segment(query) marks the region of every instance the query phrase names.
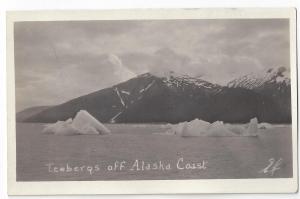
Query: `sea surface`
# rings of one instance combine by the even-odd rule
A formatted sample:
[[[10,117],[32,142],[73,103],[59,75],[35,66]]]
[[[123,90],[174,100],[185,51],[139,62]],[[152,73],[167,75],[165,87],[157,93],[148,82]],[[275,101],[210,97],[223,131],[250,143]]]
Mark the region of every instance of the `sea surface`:
[[[86,135],[64,136],[42,134],[44,124],[30,123],[17,123],[16,131],[17,159],[17,181],[58,181],[105,180],[164,180],[187,179],[231,179],[254,178],[287,178],[292,177],[292,138],[291,125],[276,125],[269,129],[260,129],[257,137],[181,137],[173,135],[161,135],[168,129],[162,124],[104,124],[112,131],[112,135]]]

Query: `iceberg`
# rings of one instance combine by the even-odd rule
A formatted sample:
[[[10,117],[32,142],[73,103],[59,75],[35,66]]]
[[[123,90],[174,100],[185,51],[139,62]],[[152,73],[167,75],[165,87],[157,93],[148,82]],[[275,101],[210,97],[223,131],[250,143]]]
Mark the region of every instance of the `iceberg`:
[[[174,125],[168,124],[167,127],[168,129],[165,134],[170,135],[178,135],[184,137],[208,136],[257,136],[258,127],[258,123],[257,118],[254,118],[249,121],[248,127],[241,126],[229,124],[225,124],[221,121],[216,121],[212,123],[198,119],[193,120],[189,122],[182,122]]]
[[[48,125],[44,128],[43,133],[47,134],[64,135],[76,135],[80,134],[80,131],[75,128],[69,123],[66,121],[57,121],[56,123]]]
[[[74,119],[70,118],[68,120],[64,121],[58,121],[55,123],[46,125],[44,129],[43,128],[43,133],[47,134],[64,135],[72,135],[93,134],[110,134],[110,130],[106,127],[100,122],[86,111],[84,110],[80,110],[76,115]]]
[[[252,118],[250,121],[249,125],[247,129],[246,134],[250,136],[254,136],[257,135],[258,127],[258,122],[257,118]]]
[[[268,123],[266,123],[262,122],[264,123],[259,123],[258,126],[259,129],[267,129],[272,128],[272,125]]]
[[[229,124],[225,124],[226,128],[232,132],[237,135],[242,135],[246,132],[245,131],[246,128],[242,126],[233,125]]]
[[[67,121],[57,121],[57,122],[53,124],[49,124],[45,125],[45,129],[44,127],[43,132],[45,134],[53,134],[66,135],[71,135],[80,133],[74,129],[74,132],[73,130],[69,122],[70,122],[69,118]]]
[[[225,127],[227,126],[225,125],[224,124],[224,123],[220,121],[215,121],[217,122],[212,123],[207,130],[207,135],[212,136],[234,136],[237,135],[233,132],[229,130],[231,129]]]
[[[202,120],[196,119],[188,123],[185,123],[185,125],[182,131],[182,132],[181,136],[185,137],[194,136],[206,135],[207,133],[207,129],[209,128],[210,124],[211,123]]]
[[[107,128],[100,122],[86,111],[84,110],[80,110],[76,115],[72,123],[73,126],[83,132],[82,134],[110,134],[110,130]],[[94,133],[97,132],[99,133]]]

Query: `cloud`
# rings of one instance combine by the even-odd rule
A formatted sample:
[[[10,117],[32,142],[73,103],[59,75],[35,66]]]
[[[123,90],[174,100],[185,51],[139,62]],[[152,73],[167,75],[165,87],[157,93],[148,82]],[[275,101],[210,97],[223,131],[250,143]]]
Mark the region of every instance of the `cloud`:
[[[137,76],[135,73],[130,70],[124,65],[123,64],[119,57],[113,54],[109,54],[108,57],[109,61],[112,63],[114,72],[115,75],[118,76],[119,80],[121,81],[125,81]]]
[[[150,55],[146,54],[136,53],[125,54],[121,56],[126,64],[131,66],[133,69],[138,68],[144,72],[149,72],[155,75],[160,76],[166,76],[170,74],[170,70],[178,74],[182,74],[191,76],[196,77],[200,77],[208,81],[219,84],[224,85],[233,79],[245,74],[254,72],[259,71],[264,68],[258,59],[253,58],[245,55],[240,55],[230,56],[226,54],[215,54],[206,59],[194,61],[193,57],[189,57],[178,53],[170,49],[166,48],[163,48]]]
[[[17,103],[18,110],[31,106],[63,103],[65,101],[113,85],[142,73],[151,72],[157,75],[164,75],[170,71],[195,76],[199,76],[213,82],[224,84],[230,80],[246,73],[254,72],[262,69],[281,66],[289,67],[289,26],[288,19],[214,19],[194,20],[130,20],[82,21],[38,22],[16,22],[14,31],[15,41],[15,56]]]

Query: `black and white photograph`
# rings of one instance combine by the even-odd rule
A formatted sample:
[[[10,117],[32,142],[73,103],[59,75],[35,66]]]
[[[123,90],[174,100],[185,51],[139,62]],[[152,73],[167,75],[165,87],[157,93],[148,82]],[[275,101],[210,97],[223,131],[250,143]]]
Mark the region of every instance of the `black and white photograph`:
[[[292,106],[292,93],[296,91],[292,89],[292,73],[295,69],[291,59],[291,18],[182,18],[168,19],[125,19],[69,20],[33,20],[17,21],[13,23],[13,46],[15,109],[15,123],[16,182],[75,181],[136,181],[238,179],[288,179],[295,178],[294,139]]]

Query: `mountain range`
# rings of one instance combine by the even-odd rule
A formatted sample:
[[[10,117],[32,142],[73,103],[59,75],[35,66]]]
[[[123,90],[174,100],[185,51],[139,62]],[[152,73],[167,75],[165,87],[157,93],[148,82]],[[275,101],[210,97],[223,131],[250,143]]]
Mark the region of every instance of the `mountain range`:
[[[46,107],[34,107],[17,113],[17,121],[22,122],[54,122],[74,117],[79,110],[85,109],[100,121],[107,123],[176,123],[184,121],[189,121],[197,118],[211,122],[219,120],[226,122],[236,123],[247,122],[253,117],[257,117],[260,122],[281,123],[291,123],[291,86],[289,75],[285,67],[279,67],[261,71],[255,74],[248,74],[239,78],[234,79],[224,86],[211,83],[200,78],[191,77],[186,75],[180,75],[172,72],[167,76],[162,77],[147,73],[138,76],[114,86],[97,91],[71,100],[59,105]]]

